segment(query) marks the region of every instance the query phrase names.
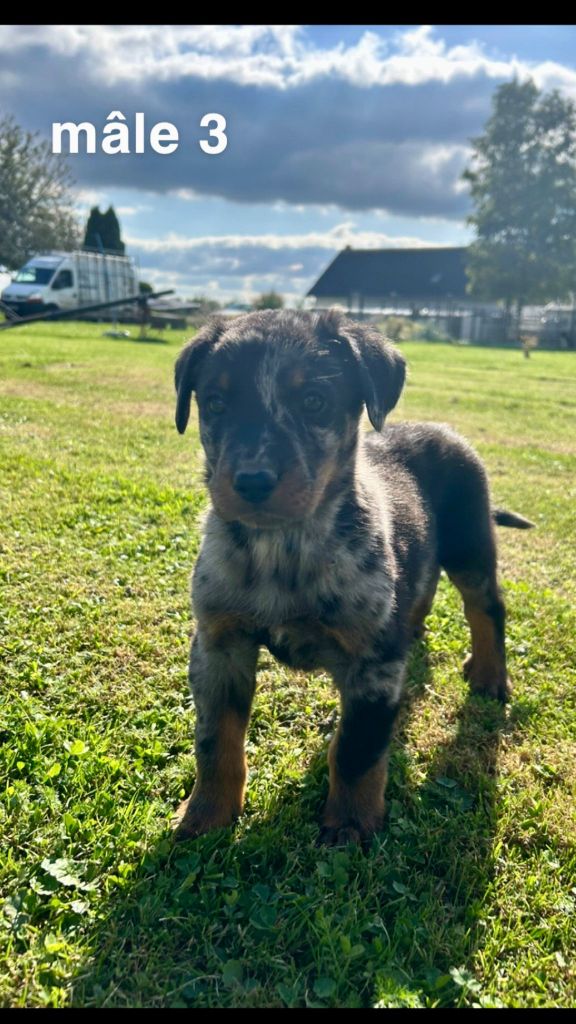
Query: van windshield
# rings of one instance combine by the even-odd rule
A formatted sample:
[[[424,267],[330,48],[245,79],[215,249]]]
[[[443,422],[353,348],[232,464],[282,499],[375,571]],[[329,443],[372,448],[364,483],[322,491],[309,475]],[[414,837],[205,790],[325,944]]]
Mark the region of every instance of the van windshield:
[[[14,283],[22,283],[44,285],[49,283],[55,272],[56,268],[33,266],[26,266],[19,270],[14,279]]]

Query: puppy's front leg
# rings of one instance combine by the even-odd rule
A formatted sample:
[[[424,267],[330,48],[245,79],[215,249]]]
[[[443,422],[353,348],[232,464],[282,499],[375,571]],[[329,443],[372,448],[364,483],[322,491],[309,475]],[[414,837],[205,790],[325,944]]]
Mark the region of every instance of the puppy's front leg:
[[[199,627],[192,644],[189,671],[189,679],[197,714],[195,738],[197,777],[191,796],[181,804],[177,812],[176,839],[186,839],[232,823],[242,811],[247,770],[244,745],[254,691],[258,644],[254,638],[240,631],[221,629],[209,623]]]
[[[405,668],[404,658],[378,663],[371,659],[362,659],[351,670],[341,692],[342,715],[339,726],[330,746],[328,758],[330,773],[329,795],[323,813],[320,841],[329,845],[341,845],[352,842],[362,844],[381,828],[384,815],[384,799],[390,738],[399,707]]]

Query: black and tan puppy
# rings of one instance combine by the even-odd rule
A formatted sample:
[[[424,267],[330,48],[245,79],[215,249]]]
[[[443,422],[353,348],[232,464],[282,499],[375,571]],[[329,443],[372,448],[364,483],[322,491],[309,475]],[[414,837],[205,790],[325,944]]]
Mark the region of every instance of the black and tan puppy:
[[[429,612],[442,567],[461,592],[472,638],[472,652],[464,667],[473,690],[504,701],[508,693],[504,639],[505,608],[498,585],[493,522],[520,527],[532,525],[520,516],[491,509],[485,470],[468,444],[446,427],[428,424],[382,425],[399,398],[405,379],[404,358],[371,327],[351,321],[338,312],[316,314],[265,311],[227,321],[215,319],[181,352],[176,365],[177,428],[184,433],[189,417],[192,391],[197,395],[211,506],[193,579],[193,605],[198,627],[191,648],[189,675],[197,713],[196,739],[197,777],[191,798],[181,806],[178,839],[230,824],[242,811],[246,774],[244,744],[254,690],[259,647],[264,644],[279,660],[296,668],[329,670],[341,695],[342,717],[329,752],[330,788],[322,820],[322,839],[329,843],[364,840],[382,825],[388,748],[401,697],[409,645]],[[364,405],[377,433],[367,434],[358,427]]]

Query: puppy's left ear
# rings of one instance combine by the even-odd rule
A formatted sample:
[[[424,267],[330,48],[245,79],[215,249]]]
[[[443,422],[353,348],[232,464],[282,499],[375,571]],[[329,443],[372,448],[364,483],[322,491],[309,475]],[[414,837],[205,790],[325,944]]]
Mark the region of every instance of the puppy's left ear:
[[[358,369],[364,400],[369,418],[375,430],[381,431],[386,416],[397,404],[405,382],[406,370],[405,359],[397,349],[388,342],[374,327],[345,320],[339,333],[340,337],[345,337]]]
[[[185,432],[189,417],[192,392],[196,389],[199,374],[202,362],[225,329],[225,322],[218,318],[214,318],[200,330],[196,336],[181,352],[175,364],[175,385],[177,396],[175,420],[178,431],[181,435]]]

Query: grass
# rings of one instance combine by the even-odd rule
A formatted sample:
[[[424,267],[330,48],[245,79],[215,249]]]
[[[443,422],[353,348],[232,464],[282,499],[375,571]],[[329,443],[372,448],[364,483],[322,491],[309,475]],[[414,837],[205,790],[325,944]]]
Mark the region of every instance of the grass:
[[[569,1007],[576,1001],[575,952],[576,889],[575,814],[576,715],[575,654],[576,360],[570,354],[537,352],[527,361],[518,352],[405,344],[411,377],[395,417],[447,421],[476,444],[489,469],[495,501],[537,520],[535,532],[500,531],[501,568],[509,611],[508,650],[515,695],[507,710],[469,694],[459,672],[469,639],[457,594],[443,581],[430,620],[427,641],[412,656],[408,698],[391,754],[388,825],[368,852],[316,849],[316,819],[327,790],[326,749],[338,702],[328,677],[289,673],[263,654],[248,749],[251,769],[246,812],[237,826],[176,847],[170,842],[169,817],[194,780],[193,717],[185,679],[190,623],[189,578],[199,541],[199,515],[206,504],[196,428],[182,439],[173,428],[172,365],[183,335],[158,344],[104,338],[102,325],[34,325],[0,335],[0,648],[2,687],[0,702],[0,1006]]]

